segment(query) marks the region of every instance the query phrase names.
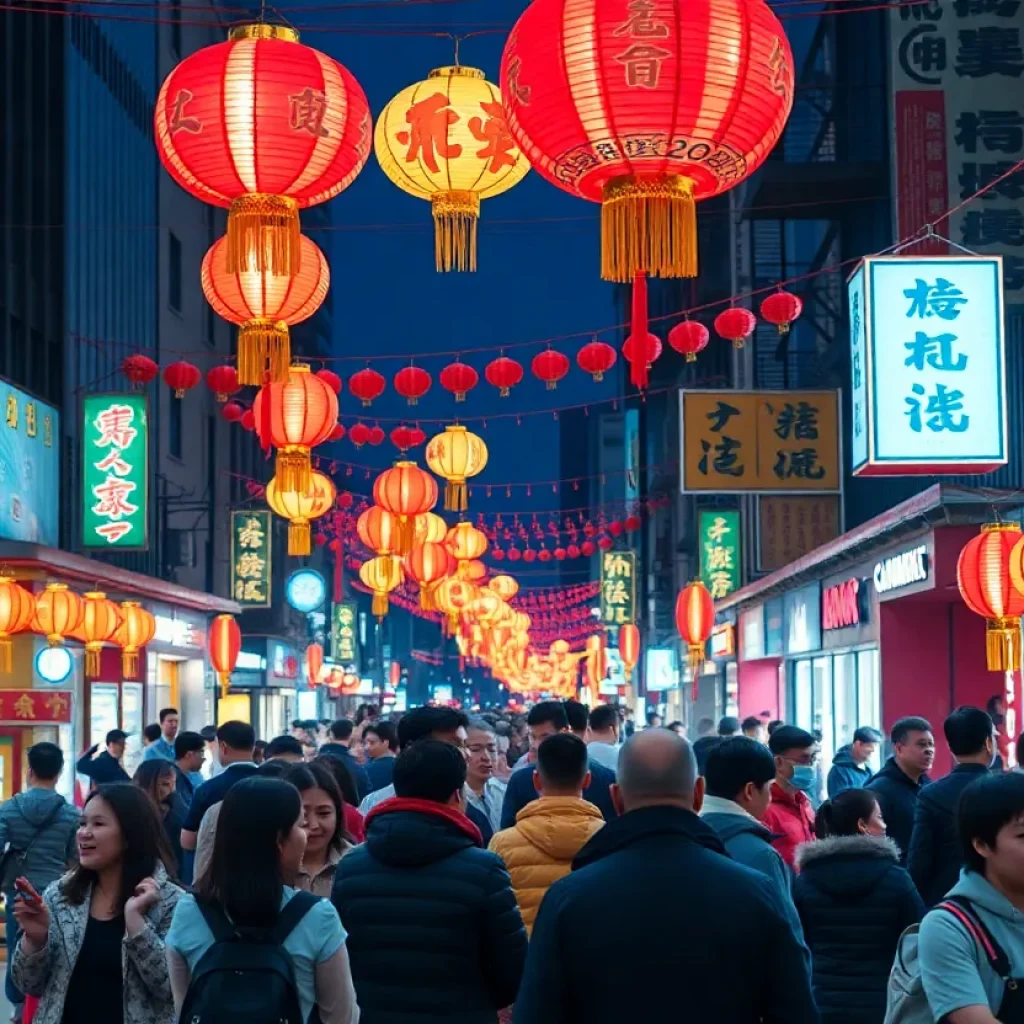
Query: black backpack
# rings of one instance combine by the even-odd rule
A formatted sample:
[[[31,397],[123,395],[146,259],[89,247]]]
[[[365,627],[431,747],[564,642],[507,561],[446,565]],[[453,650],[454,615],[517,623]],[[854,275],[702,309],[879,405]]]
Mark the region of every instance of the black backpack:
[[[182,1024],[304,1024],[296,987],[293,962],[282,944],[311,909],[321,901],[310,892],[298,891],[285,905],[273,929],[257,931],[237,929],[220,908],[207,903],[197,903],[214,938],[214,944],[202,955],[191,978],[179,1019]]]

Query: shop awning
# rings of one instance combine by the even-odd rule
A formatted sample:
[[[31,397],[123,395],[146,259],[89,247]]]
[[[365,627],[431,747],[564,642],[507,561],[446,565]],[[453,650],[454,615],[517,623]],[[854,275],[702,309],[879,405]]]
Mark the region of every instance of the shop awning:
[[[1007,519],[1011,511],[1024,507],[1024,495],[1019,491],[997,491],[936,484],[798,559],[715,602],[717,613],[773,594],[838,570],[845,563],[862,559],[882,541],[893,541],[942,525],[969,525],[992,520],[994,508],[1000,510]]]
[[[40,545],[11,541],[0,541],[0,564],[7,567],[22,578],[38,578],[55,577],[62,581],[79,582],[91,589],[99,588],[110,594],[136,597],[214,614],[226,613],[239,614],[242,608],[233,601],[163,580],[113,566],[103,561]]]

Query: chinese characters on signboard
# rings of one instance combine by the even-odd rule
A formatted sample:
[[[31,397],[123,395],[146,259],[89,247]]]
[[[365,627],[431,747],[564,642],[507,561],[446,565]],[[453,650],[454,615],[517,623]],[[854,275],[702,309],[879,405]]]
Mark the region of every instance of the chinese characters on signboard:
[[[236,602],[244,608],[265,608],[271,605],[271,517],[269,511],[233,511],[231,515],[231,592]]]
[[[761,496],[758,500],[759,525],[758,538],[758,571],[767,572],[777,570],[839,536],[840,528],[838,495],[821,496]]]
[[[333,605],[332,614],[332,652],[333,660],[344,668],[358,675],[360,671],[360,649],[358,637],[358,607],[355,601],[343,601]]]
[[[738,510],[700,509],[699,514],[700,560],[700,576],[715,600],[726,596],[741,586],[740,523],[740,514]]]
[[[0,721],[19,724],[32,723],[56,723],[66,724],[71,722],[72,691],[54,690],[48,688],[44,690],[0,690]]]
[[[705,491],[760,492],[787,491],[836,491],[840,489],[838,392],[832,391],[680,391],[683,465],[681,475],[683,492]]]
[[[88,548],[144,549],[148,542],[148,461],[149,457],[148,404],[145,396],[137,394],[97,394],[84,396],[82,442],[83,466],[83,545]]]
[[[60,476],[59,455],[59,415],[57,410],[0,380],[0,407],[3,411],[3,424],[0,428],[0,538],[38,543],[53,546],[58,545]]]
[[[1024,75],[1024,4],[1017,0],[928,0],[920,4],[900,5],[889,11],[893,124],[895,140],[893,166],[897,239],[910,237],[1005,174],[1024,157],[1024,109],[1019,99]],[[1024,302],[1024,190],[1019,173],[997,183],[976,202],[967,203],[941,224],[941,232],[966,248],[1004,257],[1003,273],[1008,302]],[[939,240],[930,240],[910,251],[921,254],[945,255],[950,248]]]
[[[606,628],[635,623],[636,585],[636,557],[634,551],[609,551],[601,553],[601,622]]]
[[[852,380],[852,468],[856,475],[902,475],[926,472],[963,474],[989,471],[1007,463],[1006,382],[1000,257],[869,257],[853,273],[849,285]]]

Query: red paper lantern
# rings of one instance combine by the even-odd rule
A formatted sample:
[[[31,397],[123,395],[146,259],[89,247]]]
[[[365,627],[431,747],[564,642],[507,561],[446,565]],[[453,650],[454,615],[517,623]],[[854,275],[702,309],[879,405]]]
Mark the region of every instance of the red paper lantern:
[[[542,548],[538,553],[538,560],[545,563],[550,561],[552,557],[551,551],[546,548]]]
[[[596,546],[592,540],[586,540],[581,546],[580,550],[585,557],[592,557],[596,552]]]
[[[431,385],[431,377],[427,370],[411,365],[401,369],[394,377],[393,385],[398,393],[407,399],[409,406],[416,405],[421,397],[426,394]]]
[[[327,440],[330,442],[338,441],[344,438],[345,434],[345,427],[340,423],[336,423],[333,428]]]
[[[441,385],[455,396],[456,403],[464,401],[466,393],[477,385],[479,378],[477,371],[470,366],[459,361],[447,365],[440,373],[439,378]]]
[[[239,421],[241,426],[247,431],[251,432],[255,430],[255,415],[252,409],[250,408],[243,412]]]
[[[626,4],[595,0],[581,7],[575,0],[533,0],[513,27],[503,53],[500,85],[510,131],[532,167],[553,184],[577,196],[602,203],[602,277],[626,283],[640,270],[663,278],[697,274],[695,202],[719,194],[736,185],[761,165],[781,135],[792,104],[794,88],[793,59],[784,31],[767,4],[757,0],[639,0]]]
[[[306,649],[305,656],[309,689],[315,689],[320,683],[324,660],[324,653],[321,644],[313,642],[309,644]]]
[[[135,386],[143,386],[151,382],[159,372],[158,364],[150,358],[141,354],[135,354],[125,357],[121,364],[122,375]]]
[[[226,697],[230,686],[230,677],[235,667],[241,648],[241,633],[236,620],[231,615],[223,614],[215,617],[210,627],[209,640],[209,654],[211,663],[218,675],[221,686],[221,695]]]
[[[619,654],[623,664],[627,683],[631,681],[632,672],[638,662],[640,653],[640,635],[639,628],[634,624],[626,624],[620,626],[618,641]]]
[[[505,356],[501,356],[489,363],[485,369],[485,376],[489,384],[499,389],[499,397],[504,398],[508,396],[512,387],[520,383],[523,377],[523,369],[520,363]]]
[[[513,545],[509,547],[507,554],[508,560],[515,562],[520,560],[523,556],[523,553],[515,546]]]
[[[400,452],[405,453],[412,445],[412,441],[411,437],[412,431],[409,427],[403,425],[398,427],[393,428],[390,434],[391,441]]]
[[[244,414],[243,408],[238,403],[232,402],[227,402],[223,407],[221,412],[223,419],[230,423],[235,423],[241,420]]]
[[[660,356],[663,350],[662,344],[659,338],[651,333],[646,333],[645,342],[641,347],[642,371],[638,376],[642,382],[636,385],[644,389],[647,385],[647,373],[653,364]],[[632,369],[635,358],[636,342],[636,335],[630,335],[623,344],[622,351],[624,359],[631,364],[631,379],[634,375]]]
[[[566,554],[568,558],[573,559],[580,557],[581,553],[580,547],[575,544],[569,544],[566,550]]]
[[[369,444],[376,447],[383,443],[385,439],[385,431],[378,425],[374,425],[369,431],[367,439]]]
[[[367,367],[354,374],[349,380],[349,389],[353,395],[361,400],[364,407],[370,406],[373,400],[382,394],[386,384],[385,379],[381,374]]]
[[[414,518],[434,507],[438,498],[438,488],[434,477],[411,461],[397,461],[393,467],[380,474],[374,482],[373,497],[377,505],[398,516],[402,523],[403,531],[397,554],[404,554],[411,548],[414,538]]]
[[[369,441],[370,433],[370,428],[361,422],[358,422],[349,429],[348,435],[350,440],[356,448],[360,448]]]
[[[397,550],[401,525],[398,517],[378,506],[372,505],[359,516],[356,523],[356,532],[361,542],[377,555],[393,554]]]
[[[580,368],[591,375],[595,382],[601,381],[604,374],[614,366],[617,356],[615,349],[609,344],[596,340],[582,347],[577,354],[577,362]]]
[[[335,373],[328,369],[324,368],[317,371],[316,375],[322,380],[329,385],[336,394],[340,395],[343,387],[342,379]]]
[[[556,547],[554,551],[554,556],[556,560],[561,561],[565,560],[567,556],[567,552],[565,548],[561,547]]]
[[[196,386],[201,378],[201,372],[197,367],[186,361],[178,361],[167,366],[163,372],[163,378],[166,384],[173,389],[175,398],[183,398],[186,392]]]
[[[181,187],[206,203],[229,208],[228,259],[232,271],[247,267],[292,275],[300,270],[298,210],[328,201],[350,185],[367,160],[372,143],[370,110],[364,93],[349,71],[330,57],[298,42],[298,32],[283,26],[262,24],[234,27],[227,42],[203,48],[182,61],[165,79],[157,99],[154,120],[158,152],[166,170]]]
[[[624,524],[625,528],[627,532],[634,532],[640,529],[642,524],[640,517],[634,514],[627,517]]]
[[[617,537],[623,533],[624,529],[624,524],[620,521],[615,521],[609,522],[608,529],[612,536]]]
[[[982,526],[980,534],[969,541],[961,551],[957,565],[957,582],[963,600],[972,611],[986,619],[986,658],[989,671],[1016,671],[1021,667],[1020,622],[1024,609],[1024,593],[1015,586],[1014,576],[1021,580],[1020,553],[1021,527],[1015,523],[993,523]]]
[[[207,386],[213,391],[218,402],[226,402],[228,397],[236,393],[240,388],[237,372],[233,366],[227,365],[215,366],[207,372],[206,379]]]
[[[612,549],[614,543],[611,537],[605,535],[600,538],[598,542],[598,547],[603,551],[608,551]]]
[[[693,695],[696,700],[698,688],[699,670],[704,658],[705,647],[714,625],[714,603],[710,593],[702,581],[696,581],[681,590],[678,596],[675,609],[675,621],[681,638],[688,648],[690,665],[693,677]]]
[[[741,307],[731,307],[718,314],[714,321],[715,330],[722,338],[731,341],[735,348],[742,348],[746,339],[753,334],[757,323],[755,315],[748,309]]]
[[[446,544],[437,542],[426,542],[413,546],[403,560],[403,566],[408,577],[420,585],[420,604],[424,610],[436,610],[431,598],[430,586],[452,573],[457,565]]]
[[[526,562],[531,563],[535,561],[537,557],[537,552],[531,548],[527,547],[523,553],[523,560]]]
[[[410,429],[410,433],[411,447],[417,447],[423,445],[426,440],[426,434],[418,425]]]
[[[561,352],[549,348],[537,354],[532,360],[531,367],[533,374],[545,383],[547,390],[554,390],[557,386],[557,382],[565,377],[569,371],[570,365],[569,359]]]
[[[676,351],[685,356],[686,362],[696,362],[697,354],[708,345],[710,338],[710,333],[706,327],[698,321],[684,320],[671,329],[668,335],[668,344]]]
[[[767,322],[776,325],[780,334],[788,334],[792,322],[796,320],[801,315],[803,307],[802,301],[797,295],[781,290],[767,296],[763,301],[760,308],[761,316]]]

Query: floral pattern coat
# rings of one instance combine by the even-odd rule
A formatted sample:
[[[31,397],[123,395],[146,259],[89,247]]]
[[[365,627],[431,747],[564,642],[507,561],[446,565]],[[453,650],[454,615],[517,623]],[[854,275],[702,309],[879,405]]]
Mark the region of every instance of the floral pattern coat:
[[[47,887],[43,895],[51,920],[46,947],[34,954],[25,954],[20,942],[15,949],[11,968],[12,980],[23,993],[40,997],[33,1024],[61,1024],[64,1000],[84,938],[93,894],[76,907],[64,898],[61,879]],[[124,993],[124,1024],[174,1024],[175,1020],[164,941],[183,890],[170,881],[163,867],[158,865],[152,876],[159,887],[160,899],[147,913],[145,928],[134,937],[125,936],[122,942],[122,958]]]

